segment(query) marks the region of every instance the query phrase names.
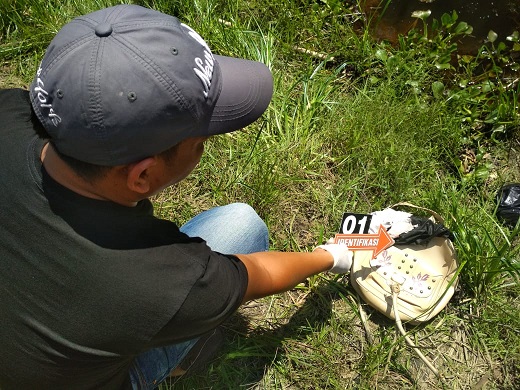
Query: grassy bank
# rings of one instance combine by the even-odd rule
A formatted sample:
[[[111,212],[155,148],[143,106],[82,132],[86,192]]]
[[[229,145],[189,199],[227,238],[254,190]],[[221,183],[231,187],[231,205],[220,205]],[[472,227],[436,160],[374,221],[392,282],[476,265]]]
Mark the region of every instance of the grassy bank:
[[[438,21],[431,37],[418,30],[404,37],[394,46],[371,38],[368,27],[377,20],[367,18],[355,5],[337,1],[283,0],[263,1],[155,1],[134,1],[177,16],[205,36],[215,53],[259,60],[271,66],[275,80],[274,100],[262,119],[243,132],[217,137],[209,142],[199,168],[187,179],[154,199],[158,215],[183,223],[197,212],[213,206],[237,201],[250,203],[269,224],[272,249],[306,251],[336,232],[343,212],[372,212],[405,200],[440,212],[453,232],[461,267],[459,287],[446,309],[427,324],[407,328],[419,347],[449,379],[442,383],[430,373],[396,331],[394,323],[365,306],[369,319],[362,323],[357,298],[346,277],[317,276],[287,293],[248,304],[226,326],[228,343],[208,374],[165,384],[162,389],[226,389],[247,388],[270,389],[468,389],[472,388],[509,389],[520,386],[520,297],[517,233],[494,218],[496,192],[506,182],[520,182],[519,160],[518,71],[511,48],[495,41],[473,56],[456,57],[456,38],[470,31],[453,13]],[[104,0],[78,1],[0,0],[0,87],[28,87],[47,44],[60,27],[74,16],[121,2]]]

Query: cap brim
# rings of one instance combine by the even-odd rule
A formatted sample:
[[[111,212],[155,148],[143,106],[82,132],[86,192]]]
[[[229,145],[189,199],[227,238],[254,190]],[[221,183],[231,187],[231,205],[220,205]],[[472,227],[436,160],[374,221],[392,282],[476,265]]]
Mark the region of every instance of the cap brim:
[[[255,121],[262,115],[267,108],[271,100],[273,92],[273,77],[268,67],[262,63],[243,59],[214,55],[215,59],[219,65],[222,77],[222,88],[212,115],[208,131],[212,135],[226,133],[243,128]]]

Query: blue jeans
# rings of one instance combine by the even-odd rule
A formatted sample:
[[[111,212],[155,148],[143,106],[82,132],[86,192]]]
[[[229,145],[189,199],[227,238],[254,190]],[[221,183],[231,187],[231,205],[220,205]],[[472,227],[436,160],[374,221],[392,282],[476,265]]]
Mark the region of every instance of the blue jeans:
[[[226,254],[243,254],[264,251],[268,250],[268,233],[266,225],[251,207],[242,203],[235,203],[225,206],[217,207],[204,212],[193,218],[180,228],[182,232],[190,236],[203,238],[212,250]],[[182,360],[198,340],[197,338],[180,343],[147,351],[137,356],[130,369],[130,376],[133,390],[150,389],[155,389]]]

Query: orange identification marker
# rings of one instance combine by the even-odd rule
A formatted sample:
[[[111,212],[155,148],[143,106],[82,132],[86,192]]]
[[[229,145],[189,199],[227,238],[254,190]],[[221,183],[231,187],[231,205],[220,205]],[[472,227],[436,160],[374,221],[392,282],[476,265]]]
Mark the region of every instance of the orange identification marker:
[[[383,225],[380,225],[379,230],[377,234],[336,234],[334,238],[334,243],[346,244],[351,250],[373,250],[373,258],[374,258],[387,248],[394,244],[394,240],[388,233],[386,229]]]

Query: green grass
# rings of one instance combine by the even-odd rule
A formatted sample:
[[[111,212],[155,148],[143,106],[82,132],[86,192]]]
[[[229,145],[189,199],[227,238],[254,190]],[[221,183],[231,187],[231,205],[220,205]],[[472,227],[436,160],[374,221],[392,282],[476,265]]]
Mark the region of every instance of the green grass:
[[[449,379],[445,384],[432,377],[396,331],[391,321],[367,307],[367,330],[361,321],[356,295],[347,278],[325,274],[311,278],[292,291],[245,305],[226,325],[227,345],[206,374],[161,385],[161,389],[424,389],[513,388],[520,384],[520,353],[518,232],[501,225],[494,216],[496,190],[505,182],[520,181],[519,159],[518,74],[511,52],[493,41],[495,57],[488,50],[450,62],[457,49],[452,39],[465,29],[452,13],[430,29],[430,38],[419,30],[402,37],[396,47],[370,37],[368,23],[353,4],[338,1],[282,0],[264,1],[222,0],[174,1],[159,0],[134,2],[176,15],[199,31],[216,53],[261,60],[273,70],[276,90],[271,104],[263,118],[244,131],[210,139],[199,167],[187,180],[155,197],[157,215],[182,223],[201,210],[235,201],[250,203],[268,223],[273,250],[308,250],[336,232],[343,211],[371,212],[405,200],[440,212],[455,235],[455,244],[461,265],[459,286],[448,306],[432,322],[407,329],[423,351]],[[46,45],[61,25],[77,15],[120,2],[95,0],[83,1],[0,0],[0,87],[28,86]],[[513,70],[513,76],[504,77],[502,70]]]

